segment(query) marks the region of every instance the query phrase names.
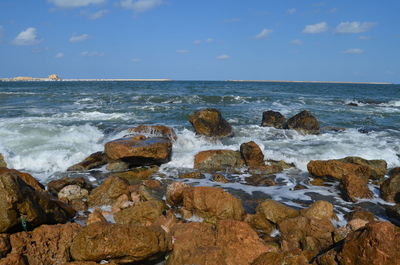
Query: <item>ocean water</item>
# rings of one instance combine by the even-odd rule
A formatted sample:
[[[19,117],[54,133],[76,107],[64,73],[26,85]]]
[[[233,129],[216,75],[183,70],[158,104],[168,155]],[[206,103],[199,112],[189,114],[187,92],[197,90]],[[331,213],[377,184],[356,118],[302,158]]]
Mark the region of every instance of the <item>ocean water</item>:
[[[230,177],[236,181],[226,184],[216,184],[208,179],[187,181],[199,185],[217,185],[245,194],[266,196],[300,207],[305,202],[328,197],[336,206],[336,210],[348,211],[348,203],[340,199],[335,182],[329,187],[308,186],[306,164],[312,159],[335,159],[350,156],[360,156],[367,159],[385,159],[390,167],[400,166],[400,85],[350,84],[284,83],[203,81],[173,81],[169,82],[0,82],[0,153],[4,154],[10,167],[29,172],[43,182],[56,176],[91,153],[101,150],[107,141],[123,136],[128,128],[143,124],[161,124],[174,127],[179,139],[174,143],[172,161],[162,166],[161,171],[173,178],[183,170],[190,170],[193,166],[193,156],[199,151],[218,148],[238,150],[241,143],[252,140],[259,144],[267,159],[282,160],[294,163],[299,170],[290,170],[276,176],[283,185],[272,187],[255,187],[244,184],[245,173]],[[260,127],[263,111],[270,110],[279,111],[288,118],[305,109],[309,110],[320,120],[321,126],[346,127],[344,132],[326,131],[319,135],[302,135],[294,131]],[[213,142],[195,135],[188,121],[188,115],[194,111],[206,107],[218,108],[233,127],[236,136]],[[376,207],[386,202],[379,199],[379,192],[376,186],[370,185],[375,194],[374,200],[359,201]],[[306,185],[308,190],[293,191],[293,187],[299,183]]]

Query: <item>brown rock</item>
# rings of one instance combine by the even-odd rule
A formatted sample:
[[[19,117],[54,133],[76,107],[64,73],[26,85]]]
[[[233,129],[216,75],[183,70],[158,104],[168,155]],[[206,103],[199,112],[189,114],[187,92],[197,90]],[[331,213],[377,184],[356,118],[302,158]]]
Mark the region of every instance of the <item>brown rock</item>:
[[[197,135],[198,134],[203,135],[211,137],[219,137],[232,136],[233,134],[231,125],[223,118],[221,114],[217,109],[208,108],[206,109],[200,110],[193,113],[189,116],[189,121],[192,125]]]
[[[173,206],[175,206],[179,205],[183,203],[183,194],[184,190],[188,189],[190,186],[182,182],[175,182],[167,186],[166,197],[166,199],[167,203]]]
[[[112,176],[116,176],[125,179],[130,183],[135,183],[139,180],[144,180],[149,178],[159,170],[159,166],[153,166],[149,167],[140,167],[131,169],[128,171],[116,173],[113,173]]]
[[[268,161],[267,159],[268,164],[270,165],[274,165],[279,166],[283,169],[287,169],[295,167],[295,164],[293,163],[288,163],[283,160],[278,160],[280,161],[274,160],[269,159]]]
[[[136,127],[128,129],[128,132],[140,134],[152,137],[163,137],[168,138],[171,140],[177,140],[177,136],[173,128],[167,126],[161,125],[141,125]]]
[[[216,173],[217,174],[213,174],[212,179],[215,182],[225,183],[229,183],[230,182],[224,175]]]
[[[396,175],[400,175],[400,167],[395,167],[397,168],[392,168],[388,173],[389,177],[395,176]]]
[[[243,167],[245,165],[244,161],[241,156],[240,152],[231,150],[210,150],[206,151],[203,151],[196,154],[194,160],[194,168],[199,170],[210,171],[223,171],[231,169],[235,169]]]
[[[86,224],[87,225],[93,224],[98,222],[103,223],[107,223],[107,221],[103,215],[101,210],[100,208],[96,208],[93,212],[89,214]]]
[[[293,129],[302,133],[309,134],[319,134],[320,130],[320,126],[318,121],[309,111],[305,110],[288,119],[285,125],[285,129]]]
[[[294,209],[276,201],[272,200],[269,199],[259,204],[256,210],[256,214],[270,221],[271,222],[276,224],[288,218],[296,217],[300,214],[298,210]]]
[[[293,251],[291,252],[270,252],[264,253],[257,258],[251,265],[305,265],[309,264],[308,259],[300,252]]]
[[[112,260],[120,264],[151,260],[158,258],[171,248],[171,242],[162,229],[158,227],[149,227],[130,225],[95,223],[83,228],[74,239],[70,249],[72,258],[77,261],[91,261]]]
[[[342,250],[338,256],[338,261],[344,265],[363,264],[386,265],[390,265],[399,264],[400,258],[400,245],[393,242],[399,242],[400,238],[400,234],[394,225],[388,222],[371,222],[366,225],[365,228],[352,232],[345,240]]]
[[[131,167],[128,163],[121,160],[109,160],[108,165],[107,163],[106,169],[111,172],[120,172],[129,170]]]
[[[212,187],[191,187],[183,191],[183,208],[188,211],[195,215],[205,219],[206,222],[212,223],[216,224],[217,220],[229,219],[238,220],[243,220],[245,213],[241,201],[232,195],[224,191],[220,188]]]
[[[261,174],[254,174],[250,176],[245,178],[245,180],[248,185],[257,186],[275,186],[276,184],[275,180],[275,176],[273,175],[266,176]]]
[[[81,228],[77,223],[69,223],[62,225],[43,225],[30,232],[23,232],[12,234],[10,238],[12,249],[12,253],[18,254],[24,256],[26,259],[28,264],[32,265],[53,264],[55,265],[64,263],[70,261],[69,248],[73,240]]]
[[[363,227],[365,227],[365,225],[369,222],[361,219],[354,219],[352,220],[348,223],[348,224],[351,230],[354,231],[359,229]]]
[[[180,179],[192,178],[195,179],[203,179],[205,178],[204,174],[203,174],[200,172],[191,172],[187,173],[180,175],[179,176]]]
[[[354,164],[359,165],[366,166],[370,168],[370,173],[369,178],[377,180],[382,179],[385,175],[387,171],[387,162],[384,160],[367,160],[360,157],[347,157],[345,158],[337,160],[340,161]]]
[[[249,141],[251,142],[243,143],[241,144],[240,149],[241,154],[246,164],[249,168],[261,169],[265,167],[264,156],[260,148],[254,141]]]
[[[370,222],[374,221],[376,219],[374,214],[370,212],[361,209],[357,209],[345,215],[346,219],[349,221],[350,221],[354,219],[361,219]]]
[[[280,129],[283,129],[286,122],[286,118],[279,112],[275,112],[275,111],[270,110],[268,111],[263,112],[263,114],[261,126],[266,127],[272,127]]]
[[[139,202],[130,207],[124,209],[114,214],[114,218],[116,223],[123,224],[146,225],[146,226],[150,225],[156,221],[158,217],[160,217],[166,209],[166,206],[164,202],[160,200],[153,200],[151,201]]]
[[[389,215],[387,216],[392,218],[395,219],[390,221],[392,221],[399,226],[400,226],[400,204],[397,204],[393,206],[386,206],[386,214]]]
[[[118,177],[110,176],[98,187],[93,190],[89,196],[88,201],[90,207],[97,206],[106,205],[110,205],[114,203],[117,198],[124,194],[129,195],[129,183],[124,179]]]
[[[333,211],[333,205],[330,203],[326,201],[316,201],[307,208],[303,209],[300,211],[301,215],[309,218],[322,219],[332,219],[336,218],[336,217]]]
[[[125,162],[132,166],[139,166],[158,165],[169,162],[171,157],[172,146],[172,142],[168,139],[160,137],[145,138],[131,137],[126,137],[128,138],[123,138],[112,141],[105,144],[105,152],[108,157],[113,160],[117,160],[121,159]]]
[[[266,234],[270,234],[273,230],[274,228],[274,224],[273,224],[261,214],[257,213],[253,215],[250,214],[246,215],[245,221],[252,227],[256,230],[259,231],[261,231]]]
[[[25,258],[21,255],[14,253],[9,253],[5,258],[1,259],[0,260],[0,265],[29,265],[25,260]]]
[[[87,171],[91,169],[98,168],[106,164],[107,164],[108,160],[107,156],[102,152],[97,152],[92,154],[86,158],[82,161],[68,168],[67,171]]]
[[[336,160],[313,160],[308,163],[307,168],[310,174],[319,177],[328,177],[341,180],[345,175],[354,175],[368,179],[371,174],[370,168],[367,166],[350,163],[343,162]]]
[[[90,191],[94,188],[93,187],[85,178],[81,177],[74,177],[76,178],[68,177],[64,177],[64,178],[56,180],[50,181],[47,185],[48,191],[53,194],[56,195],[66,186],[71,185],[76,185],[80,187],[89,191]]]
[[[10,240],[9,239],[9,235],[7,234],[0,234],[0,259],[5,257],[11,250]]]
[[[400,174],[393,174],[381,184],[380,188],[381,192],[381,197],[385,200],[391,202],[400,203]]]
[[[143,181],[143,185],[151,189],[157,189],[161,188],[162,183],[160,181],[151,179],[148,179]]]
[[[118,212],[123,209],[133,206],[136,202],[131,201],[129,196],[126,194],[121,194],[123,195],[119,196],[113,204],[112,207],[112,212],[114,213]],[[140,200],[141,199],[137,200],[140,201]]]
[[[359,198],[371,198],[373,197],[373,193],[369,190],[368,185],[368,179],[364,178],[354,175],[347,175],[342,178],[340,187],[343,195],[344,199],[354,202],[356,202],[358,197]]]
[[[39,182],[32,176],[30,174],[18,171],[14,169],[2,168],[0,168],[0,176],[2,176],[4,174],[11,174],[16,175],[25,182],[25,183],[33,188],[38,191],[44,191],[44,186]]]
[[[5,160],[3,155],[0,153],[0,168],[3,167],[5,167],[6,169],[7,165],[7,164]]]
[[[79,200],[87,197],[89,193],[86,189],[82,189],[80,186],[76,185],[67,185],[69,186],[65,186],[63,189],[62,188],[58,194],[58,198],[63,201],[68,203],[69,202],[75,200]]]

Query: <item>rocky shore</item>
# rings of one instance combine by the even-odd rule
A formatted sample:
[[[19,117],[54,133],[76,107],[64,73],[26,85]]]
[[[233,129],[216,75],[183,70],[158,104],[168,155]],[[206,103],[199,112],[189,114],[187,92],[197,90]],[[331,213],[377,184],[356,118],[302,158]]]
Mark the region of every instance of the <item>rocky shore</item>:
[[[307,165],[311,185],[325,185],[335,183],[343,199],[353,206],[358,201],[372,198],[371,184],[379,188],[381,198],[386,201],[387,221],[362,208],[355,207],[345,217],[345,222],[339,222],[332,203],[324,200],[317,200],[298,208],[271,199],[243,198],[219,187],[207,187],[199,185],[189,185],[183,180],[190,179],[203,180],[207,174],[216,183],[231,183],[230,173],[240,172],[246,174],[246,183],[250,186],[268,186],[281,185],[275,175],[296,166],[282,161],[266,160],[260,147],[253,141],[243,142],[237,150],[218,149],[202,151],[195,155],[192,171],[179,173],[179,178],[172,180],[159,172],[159,167],[170,161],[177,136],[173,128],[162,125],[143,125],[130,129],[128,135],[104,144],[104,150],[91,155],[81,162],[70,167],[67,172],[86,172],[101,167],[105,172],[95,182],[85,177],[69,176],[51,181],[43,185],[30,174],[7,168],[6,160],[0,153],[0,264],[73,264],[77,265],[108,264],[156,264],[179,265],[189,264],[204,265],[281,265],[285,264],[342,265],[358,264],[389,265],[400,264],[400,167],[389,169],[385,160],[367,160],[360,157],[348,157],[329,160],[312,160]],[[340,132],[345,128],[320,128],[317,118],[306,110],[288,119],[278,112],[268,111],[263,113],[261,126],[267,126],[314,135],[329,130]],[[212,141],[225,137],[235,137],[232,127],[217,109],[202,109],[191,114],[188,119],[197,135]],[[297,185],[295,189],[308,189],[304,186]]]

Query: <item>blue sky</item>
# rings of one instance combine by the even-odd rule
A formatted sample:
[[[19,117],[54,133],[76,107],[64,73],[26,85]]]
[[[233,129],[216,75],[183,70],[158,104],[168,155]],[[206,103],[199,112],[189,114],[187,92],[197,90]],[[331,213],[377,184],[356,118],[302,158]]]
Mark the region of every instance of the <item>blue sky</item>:
[[[225,0],[11,0],[0,0],[0,77],[25,76],[43,77],[54,72],[65,78],[170,78],[178,80],[215,80],[238,79],[349,81],[383,81],[400,83],[400,1],[396,0],[269,0],[230,1]]]

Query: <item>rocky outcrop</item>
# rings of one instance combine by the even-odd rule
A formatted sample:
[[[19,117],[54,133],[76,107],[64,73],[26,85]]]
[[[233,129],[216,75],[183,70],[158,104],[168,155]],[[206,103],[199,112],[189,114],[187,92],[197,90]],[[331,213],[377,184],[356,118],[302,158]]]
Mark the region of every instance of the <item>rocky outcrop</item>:
[[[44,186],[31,175],[27,173],[18,171],[14,169],[2,168],[0,168],[0,176],[4,175],[5,174],[9,174],[16,175],[28,185],[35,189],[37,191],[44,191]]]
[[[363,165],[359,165],[351,163],[348,163],[336,160],[312,160],[307,164],[307,168],[310,174],[317,177],[326,177],[341,180],[344,176],[349,175],[353,175],[361,177],[368,179],[371,174],[370,167]]]
[[[288,218],[296,217],[299,216],[300,212],[298,210],[294,209],[276,201],[272,200],[267,200],[259,204],[256,210],[256,214],[259,215],[263,218],[275,224],[276,224]]]
[[[38,191],[24,181],[19,175],[19,174],[12,171],[4,172],[0,175],[0,232],[4,232],[12,230],[22,230],[24,227],[33,228],[42,224],[64,223],[76,213],[73,210],[61,202],[54,199],[47,193],[43,191]]]
[[[0,167],[7,167],[7,163],[6,162],[3,155],[0,153]]]
[[[140,134],[152,137],[164,137],[174,141],[177,140],[177,136],[173,128],[167,126],[161,125],[141,125],[136,127],[128,129],[128,132],[138,134]]]
[[[99,186],[93,190],[89,196],[88,200],[89,206],[93,206],[110,205],[114,203],[117,199],[119,197],[124,194],[128,195],[130,194],[129,189],[129,183],[124,179],[114,176],[110,176]]]
[[[330,203],[326,201],[317,201],[313,203],[309,206],[310,207],[301,210],[300,213],[303,217],[304,216],[308,218],[323,219],[335,219],[336,217],[333,210],[333,205]]]
[[[364,159],[360,157],[346,157],[342,159],[338,159],[338,161],[360,165],[369,167],[370,171],[369,179],[378,180],[384,178],[385,175],[387,171],[387,162],[384,160],[370,160]]]
[[[164,202],[159,200],[150,200],[152,201],[138,202],[132,206],[124,209],[114,214],[114,218],[116,223],[123,224],[146,225],[150,225],[156,221],[158,217],[160,217],[166,209],[166,206]]]
[[[9,236],[8,234],[0,234],[0,259],[4,258],[11,250],[11,248]]]
[[[159,168],[158,166],[150,166],[148,167],[141,167],[133,168],[127,171],[115,173],[112,174],[112,176],[118,177],[126,180],[130,183],[136,183],[139,181],[148,179],[154,174],[158,172]]]
[[[102,152],[97,152],[92,154],[86,158],[81,162],[78,163],[68,168],[67,171],[87,171],[91,169],[98,168],[106,164],[107,164],[108,160],[107,156]]]
[[[182,204],[183,200],[183,194],[186,189],[190,188],[190,186],[182,182],[173,182],[173,183],[167,186],[166,195],[166,202],[171,205],[173,206],[177,206]]]
[[[206,109],[200,110],[193,113],[189,116],[189,121],[194,128],[196,134],[200,135],[204,135],[210,137],[224,137],[233,135],[232,128],[230,124],[223,118],[221,114],[217,109],[208,108]]]
[[[112,224],[101,223],[99,222],[87,226],[82,229],[73,240],[70,250],[72,258],[77,261],[94,261],[98,262],[102,260],[110,260],[120,264],[130,263],[153,260],[158,258],[170,249],[171,243],[170,239],[160,227],[148,227],[132,225]]]
[[[307,265],[309,264],[308,260],[301,251],[293,251],[291,252],[268,252],[264,253],[257,258],[251,265]]]
[[[208,171],[223,171],[231,169],[235,169],[243,167],[245,164],[243,160],[239,151],[227,150],[209,150],[207,151],[203,151],[196,154],[194,160],[194,168],[199,170]]]
[[[309,134],[319,134],[320,130],[320,126],[318,120],[308,111],[306,109],[287,120],[285,127],[287,129],[293,129],[302,133]]]
[[[62,201],[66,202],[67,203],[71,202],[75,200],[80,200],[85,198],[86,199],[87,198],[89,193],[88,190],[84,189],[77,185],[67,185],[69,186],[65,186],[63,189],[62,188],[58,194],[58,198]]]
[[[25,258],[21,255],[13,253],[9,253],[5,258],[1,259],[0,260],[0,265],[29,265],[25,260]]]
[[[43,225],[30,232],[23,232],[12,234],[10,238],[12,249],[12,253],[20,255],[25,257],[28,264],[33,265],[51,264],[58,265],[70,261],[70,256],[69,249],[73,240],[82,227],[75,223],[67,223],[69,224],[57,225]]]
[[[280,112],[276,112],[271,110],[263,112],[263,113],[261,126],[266,127],[273,127],[279,129],[283,129],[285,125],[286,121],[286,119]]]
[[[161,137],[155,137],[147,138],[144,136],[139,135],[139,136],[123,138],[112,141],[105,144],[105,153],[110,159],[115,160],[121,160],[128,163],[131,166],[139,166],[160,165],[169,162],[171,158],[172,143],[169,139]]]
[[[240,152],[247,166],[251,169],[262,169],[266,168],[266,166],[264,160],[264,154],[263,154],[261,149],[260,148],[254,141],[251,141],[246,143],[242,143],[240,146]]]
[[[400,204],[395,204],[397,205],[390,206],[386,206],[386,214],[392,219],[391,221],[397,225],[400,226]]]
[[[382,198],[387,201],[392,202],[400,203],[400,171],[396,174],[392,173],[397,171],[392,171],[389,178],[384,181],[381,185],[380,187],[381,195]]]
[[[355,175],[346,175],[342,178],[340,188],[342,192],[344,199],[354,202],[356,202],[358,198],[371,198],[373,197],[373,193],[369,190],[368,185],[368,179],[364,177],[360,177]]]

